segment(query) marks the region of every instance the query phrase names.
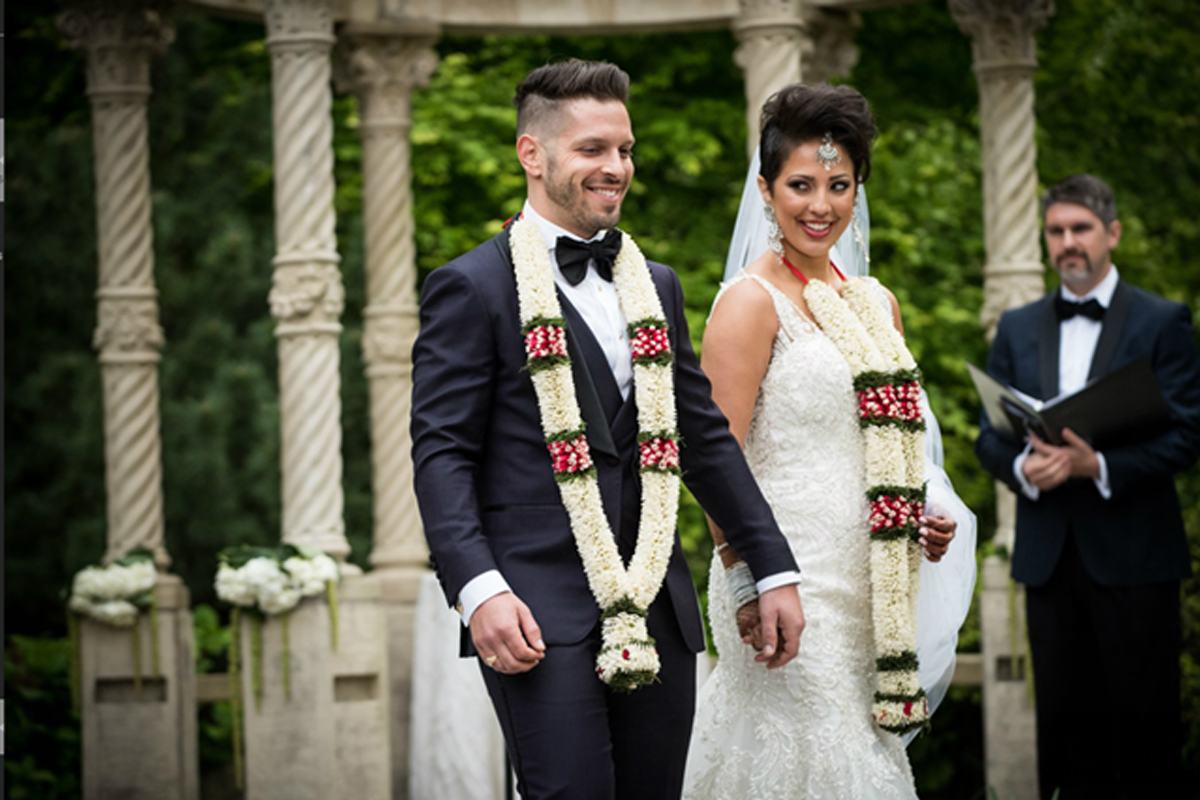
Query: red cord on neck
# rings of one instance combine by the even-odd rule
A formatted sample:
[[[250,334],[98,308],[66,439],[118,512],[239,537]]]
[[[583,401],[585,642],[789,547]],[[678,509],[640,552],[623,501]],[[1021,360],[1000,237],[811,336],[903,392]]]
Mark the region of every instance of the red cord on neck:
[[[783,265],[787,268],[805,285],[809,284],[809,279],[783,255],[780,255],[779,258]],[[831,260],[830,265],[834,271],[844,283],[847,279],[837,266]]]

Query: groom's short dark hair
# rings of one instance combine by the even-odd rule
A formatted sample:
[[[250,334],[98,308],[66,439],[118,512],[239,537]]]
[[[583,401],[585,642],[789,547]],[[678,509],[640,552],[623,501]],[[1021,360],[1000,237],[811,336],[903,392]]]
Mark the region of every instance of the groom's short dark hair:
[[[521,81],[512,102],[518,111],[517,132],[519,136],[557,110],[562,101],[585,98],[626,103],[630,82],[628,74],[612,63],[572,59],[567,61],[547,64],[534,70]]]

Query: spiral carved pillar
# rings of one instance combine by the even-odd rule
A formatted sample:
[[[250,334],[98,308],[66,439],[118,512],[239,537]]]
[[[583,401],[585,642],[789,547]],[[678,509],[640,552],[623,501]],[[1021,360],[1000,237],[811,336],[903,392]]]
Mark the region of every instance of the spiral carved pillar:
[[[390,675],[392,797],[408,797],[410,725],[416,605],[422,579],[426,574],[427,550],[414,494],[409,427],[411,400],[411,350],[418,328],[410,139],[412,90],[427,83],[437,65],[432,36],[349,29],[343,32],[335,62],[338,87],[357,95],[363,150],[364,217],[367,294],[363,351],[370,391],[372,443],[374,530],[371,560],[381,584],[387,620]]]
[[[153,268],[148,132],[146,106],[150,91],[150,57],[164,51],[174,32],[154,11],[131,7],[126,10],[73,9],[60,16],[60,28],[72,46],[87,53],[87,83],[93,121],[99,262],[98,321],[93,342],[99,354],[103,383],[107,501],[107,545],[104,561],[112,561],[139,547],[151,550],[160,571],[171,563],[163,544],[161,449],[158,383],[158,364],[165,337],[159,323]]]
[[[972,39],[974,69],[979,84],[986,261],[984,272],[984,303],[980,321],[991,340],[1002,311],[1030,303],[1044,293],[1043,267],[1040,258],[1033,77],[1036,66],[1036,31],[1044,26],[1054,9],[1052,0],[950,0],[949,7],[960,29]],[[987,558],[981,576],[984,585],[980,600],[984,675],[985,758],[987,783],[1002,796],[1036,796],[1035,712],[1028,702],[1027,671],[1023,666],[1028,657],[1022,641],[1014,648],[1009,632],[1011,612],[1019,618],[1011,623],[1023,630],[1023,591],[1018,590],[1017,603],[1010,603],[1008,565],[999,555]],[[1004,484],[997,482],[997,529],[993,540],[1010,554],[1015,546],[1016,497]]]
[[[765,100],[784,86],[801,80],[802,34],[804,25],[800,0],[739,0],[740,13],[732,28],[740,44],[734,54],[735,63],[743,70],[747,105],[748,154],[752,154],[758,142],[760,113]]]
[[[1053,0],[951,0],[950,8],[961,30],[972,38],[974,69],[979,84],[986,253],[984,306],[980,320],[991,338],[1002,311],[1034,301],[1044,293],[1039,238],[1033,75],[1036,67],[1036,30],[1044,26],[1053,9]]]
[[[107,501],[107,544],[104,560],[110,562],[142,547],[151,551],[160,574],[154,589],[158,610],[157,621],[139,620],[139,630],[156,623],[156,637],[132,638],[143,664],[158,663],[158,674],[148,675],[134,663],[130,631],[81,619],[79,641],[84,800],[114,798],[191,800],[199,794],[192,625],[188,591],[177,576],[165,573],[171,562],[164,546],[164,534],[158,367],[164,337],[159,322],[154,275],[147,112],[151,57],[164,51],[174,34],[149,3],[126,2],[122,4],[81,4],[67,9],[57,21],[69,45],[86,53],[87,89],[92,111],[99,261],[98,322],[93,341],[99,353],[103,390]]]
[[[338,87],[357,94],[363,151],[364,220],[367,291],[363,353],[370,388],[374,516],[374,532],[371,562],[377,570],[399,567],[423,567],[428,557],[413,489],[409,418],[411,398],[411,348],[417,333],[416,268],[411,178],[412,172],[408,134],[411,127],[411,94],[414,87],[426,85],[438,62],[430,37],[347,32],[339,46],[336,75]]]
[[[282,438],[281,452],[283,541],[321,550],[343,561],[349,552],[343,518],[341,406],[338,339],[344,294],[336,251],[330,74],[330,51],[333,44],[331,0],[267,0],[264,4],[272,71],[276,230],[273,283],[268,302],[277,322]]]

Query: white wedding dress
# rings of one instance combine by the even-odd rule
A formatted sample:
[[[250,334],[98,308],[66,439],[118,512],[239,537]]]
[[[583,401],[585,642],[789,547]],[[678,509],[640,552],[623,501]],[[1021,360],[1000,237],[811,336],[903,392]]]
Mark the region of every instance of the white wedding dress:
[[[850,368],[831,341],[784,295],[766,281],[742,272],[733,280],[755,280],[772,295],[779,324],[770,364],[761,386],[745,447],[747,460],[802,569],[800,594],[806,620],[798,657],[782,668],[769,671],[753,660],[754,651],[740,640],[722,565],[714,556],[709,587],[709,613],[720,660],[700,691],[683,797],[698,800],[876,799],[917,797],[902,739],[877,728],[870,714],[875,688],[863,447]]]

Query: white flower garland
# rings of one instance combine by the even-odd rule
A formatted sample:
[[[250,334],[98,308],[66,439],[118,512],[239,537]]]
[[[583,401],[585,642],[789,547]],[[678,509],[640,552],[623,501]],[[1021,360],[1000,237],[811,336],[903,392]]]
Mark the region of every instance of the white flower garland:
[[[645,626],[648,609],[661,587],[674,544],[679,492],[679,452],[672,361],[665,316],[644,258],[634,242],[625,235],[613,268],[613,281],[621,311],[628,322],[638,422],[642,494],[637,546],[627,571],[605,514],[587,443],[566,347],[565,329],[547,249],[540,230],[534,224],[519,218],[509,228],[522,328],[544,435],[590,588],[602,611],[602,645],[595,667],[600,678],[614,690],[631,691],[656,679],[660,664],[654,643]]]
[[[918,542],[920,517],[924,512],[924,423],[919,407],[919,371],[902,338],[876,295],[873,281],[849,281],[842,296],[823,281],[810,281],[803,294],[813,316],[850,365],[859,399],[860,422],[864,436],[867,496],[870,503],[871,539],[870,567],[877,682],[872,714],[882,729],[898,734],[928,726],[929,711],[926,696],[919,683],[916,649],[916,602],[922,553]]]

